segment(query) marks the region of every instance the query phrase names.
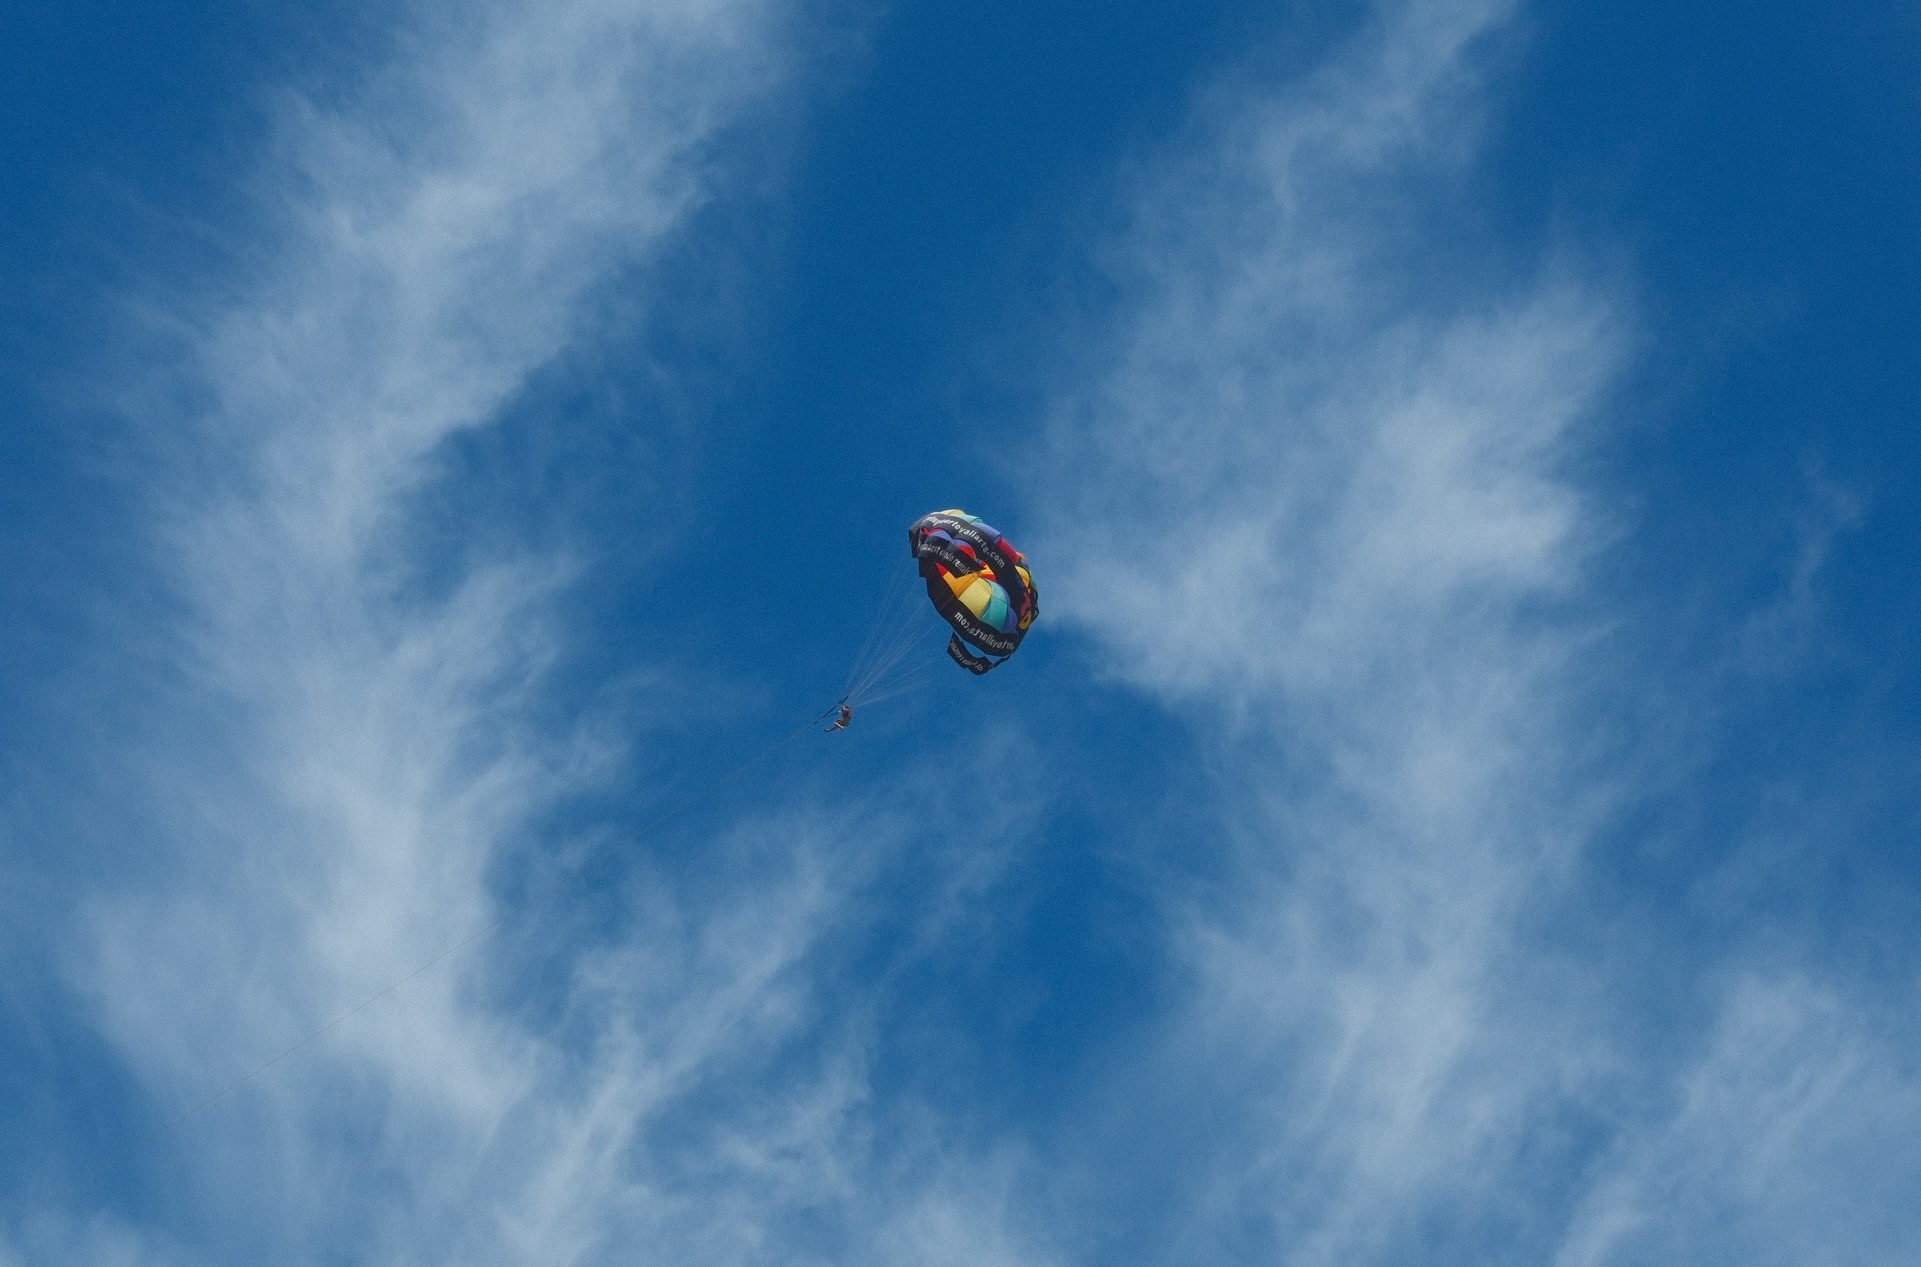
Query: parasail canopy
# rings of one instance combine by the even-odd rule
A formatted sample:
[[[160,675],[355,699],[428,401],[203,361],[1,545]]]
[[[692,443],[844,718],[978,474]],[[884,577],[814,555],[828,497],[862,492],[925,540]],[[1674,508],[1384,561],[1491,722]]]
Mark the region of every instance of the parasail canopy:
[[[1014,653],[1038,614],[1038,592],[1023,556],[1002,534],[978,518],[956,509],[931,513],[918,520],[909,530],[909,544],[934,607],[954,630],[947,648],[951,658],[975,674],[985,674]]]

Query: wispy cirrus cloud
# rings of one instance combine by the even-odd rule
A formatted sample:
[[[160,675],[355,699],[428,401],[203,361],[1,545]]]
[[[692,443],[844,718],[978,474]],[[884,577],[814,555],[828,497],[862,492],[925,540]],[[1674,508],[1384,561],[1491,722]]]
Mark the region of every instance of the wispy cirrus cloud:
[[[1760,970],[1721,996],[1722,1028],[1705,1046],[1612,1023],[1639,1010],[1648,989],[1589,923],[1617,894],[1581,891],[1589,849],[1663,758],[1608,738],[1605,700],[1639,699],[1633,649],[1601,636],[1615,618],[1588,566],[1620,531],[1582,459],[1606,426],[1611,388],[1634,349],[1634,306],[1609,273],[1559,253],[1522,272],[1484,266],[1453,232],[1516,5],[1416,0],[1385,6],[1319,69],[1280,89],[1245,75],[1223,80],[1183,141],[1153,163],[1114,259],[1121,305],[1081,382],[1063,391],[1041,473],[1060,518],[1034,551],[1053,560],[1049,615],[1086,633],[1099,671],[1153,694],[1201,728],[1216,801],[1188,851],[1204,858],[1194,879],[1167,876],[1170,931],[1191,991],[1127,1088],[1154,1087],[1158,1106],[1106,1099],[1100,1139],[1183,1160],[1178,1173],[1131,1181],[1154,1193],[1140,1261],[1436,1262],[1478,1259],[1604,1263],[1700,1258],[1737,1210],[1759,1248],[1797,1202],[1863,1261],[1888,1261],[1888,1227],[1913,1227],[1881,1194],[1877,1229],[1852,1236],[1794,1152],[1807,1146],[1851,1173],[1874,1166],[1874,1104],[1912,1121],[1913,1076],[1866,1017]],[[1673,954],[1711,984],[1725,952],[1675,938]],[[1168,1116],[1217,1124],[1208,1137],[1167,1129]],[[1677,1184],[1720,1210],[1666,1200]],[[1740,1104],[1770,1122],[1735,1129]]]
[[[1913,1147],[1913,1127],[1921,1118],[1921,1063],[1915,1060],[1915,987],[1884,999],[1791,973],[1743,975],[1726,985],[1707,1041],[1667,1087],[1663,1111],[1624,1129],[1586,1196],[1555,1262],[1560,1267],[1642,1262],[1777,1263],[1899,1262],[1910,1250],[1915,1220],[1909,1199],[1921,1177],[1921,1151]]]
[[[1209,793],[1166,823],[1104,782],[1067,792],[1045,778],[1122,753],[1127,737],[1063,729],[1087,754],[1033,751],[1017,717],[898,783],[716,828],[689,863],[661,855],[601,871],[575,912],[540,906],[557,869],[525,847],[540,816],[626,767],[621,733],[552,721],[551,669],[571,651],[558,600],[581,566],[564,551],[460,540],[429,520],[453,439],[541,401],[530,383],[573,342],[600,287],[649,288],[650,267],[714,191],[712,152],[782,84],[781,12],[747,0],[573,0],[411,14],[386,65],[324,99],[286,101],[234,270],[148,306],[173,365],[121,374],[155,464],[141,525],[169,603],[103,681],[100,762],[121,786],[92,824],[66,804],[59,847],[115,858],[114,877],[50,899],[70,982],[155,1123],[126,1147],[154,1180],[103,1210],[77,1198],[0,1211],[0,1262],[878,1263],[1660,1261],[1721,1251],[1887,1261],[1908,1231],[1917,1083],[1903,1002],[1732,948],[1673,947],[1705,1018],[1649,1038],[1639,981],[1588,917],[1584,859],[1640,777],[1595,702],[1636,679],[1589,566],[1622,529],[1583,460],[1636,347],[1632,303],[1577,252],[1488,267],[1462,201],[1520,7],[1492,0],[1382,2],[1321,64],[1282,84],[1247,66],[1218,80],[1131,191],[1131,228],[1108,246],[1118,304],[1033,455],[1049,626],[1077,629],[1094,673],[1158,701],[1200,739],[1155,755]],[[1153,931],[1062,903],[1136,954],[1138,1015],[1100,1014],[1054,1048],[1018,1031],[1106,968],[1055,974],[1051,945],[1017,947],[1033,896],[995,889],[1010,859],[1052,829],[1046,798],[1117,795],[1091,849],[1140,870]],[[206,1093],[494,919],[505,889],[541,914],[438,969],[193,1117]],[[1840,502],[1795,569],[1788,624],[1804,625],[1826,539],[1853,513]],[[996,1070],[1065,1053],[1072,1090],[995,1087]]]
[[[45,1218],[19,1224],[26,1262],[68,1261],[56,1241],[91,1262],[166,1261],[170,1233],[224,1261],[599,1262],[615,1236],[684,1241],[691,1261],[737,1256],[709,1224],[693,1238],[683,1196],[649,1178],[636,1132],[700,1089],[712,1066],[761,1059],[809,1015],[796,969],[819,937],[830,893],[800,869],[701,909],[666,908],[644,946],[613,947],[563,970],[562,998],[595,1020],[553,1036],[516,1022],[520,1000],[470,955],[408,983],[402,1007],[369,1008],[266,1075],[195,1111],[222,1084],[495,919],[489,870],[514,854],[535,818],[619,766],[619,747],[590,731],[555,730],[533,706],[564,647],[552,601],[576,569],[566,556],[440,546],[418,496],[448,476],[448,440],[494,421],[576,336],[590,296],[619,277],[645,288],[648,266],[711,194],[715,147],[780,84],[779,11],[750,0],[581,0],[577,3],[412,9],[399,17],[390,60],[327,95],[280,100],[273,146],[248,191],[260,222],[239,227],[234,271],[145,303],[148,337],[171,365],[110,367],[152,463],[141,524],[170,603],[121,665],[128,715],[113,761],[134,779],[122,810],[140,841],[140,863],[112,886],[88,886],[67,939],[71,976],[187,1163],[168,1180],[183,1198],[152,1218],[50,1240]],[[806,1097],[768,1108],[770,1128],[840,1095],[830,1068]],[[85,1230],[99,1220],[78,1208],[61,1225]]]
[[[41,1211],[23,1219],[10,1236],[0,1237],[0,1262],[10,1267],[41,1263],[83,1263],[95,1267],[193,1267],[203,1260],[172,1245],[158,1244],[151,1234],[133,1229],[108,1215],[96,1214],[80,1220],[65,1214]]]

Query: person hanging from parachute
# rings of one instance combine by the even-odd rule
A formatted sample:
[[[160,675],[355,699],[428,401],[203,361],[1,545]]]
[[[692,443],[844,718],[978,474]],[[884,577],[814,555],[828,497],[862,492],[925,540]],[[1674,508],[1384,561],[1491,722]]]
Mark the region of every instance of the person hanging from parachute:
[[[1038,615],[1038,592],[1024,557],[1004,536],[978,518],[956,509],[929,513],[909,528],[909,545],[935,609],[953,629],[947,649],[952,660],[976,675],[987,673],[1011,657]]]
[[[826,733],[845,730],[849,727],[853,714],[853,709],[845,703],[838,705],[836,720],[826,728]]]

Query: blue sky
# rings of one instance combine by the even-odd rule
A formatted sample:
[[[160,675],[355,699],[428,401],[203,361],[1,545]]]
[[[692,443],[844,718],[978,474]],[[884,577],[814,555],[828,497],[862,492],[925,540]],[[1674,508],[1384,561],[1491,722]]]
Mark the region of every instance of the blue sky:
[[[1918,611],[1921,21],[1912,7],[1383,0],[1373,4],[609,0],[311,7],[20,2],[2,61],[0,640],[0,1265],[545,1264],[1896,1264],[1921,1235],[1921,758]],[[921,513],[954,505],[988,517],[1029,554],[1043,618],[1012,663],[978,680],[949,664],[928,611],[921,689],[863,710],[846,735],[785,737],[835,699]],[[247,1081],[237,1080],[455,945],[465,946]]]

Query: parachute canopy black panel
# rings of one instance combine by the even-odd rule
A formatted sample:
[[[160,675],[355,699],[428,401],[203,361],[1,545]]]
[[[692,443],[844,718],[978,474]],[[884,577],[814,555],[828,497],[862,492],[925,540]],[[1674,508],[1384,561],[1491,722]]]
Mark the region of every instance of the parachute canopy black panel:
[[[955,631],[948,645],[949,656],[975,674],[985,674],[1014,653],[1038,614],[1038,593],[1023,555],[994,528],[958,509],[924,515],[909,530],[910,547],[934,607]]]

